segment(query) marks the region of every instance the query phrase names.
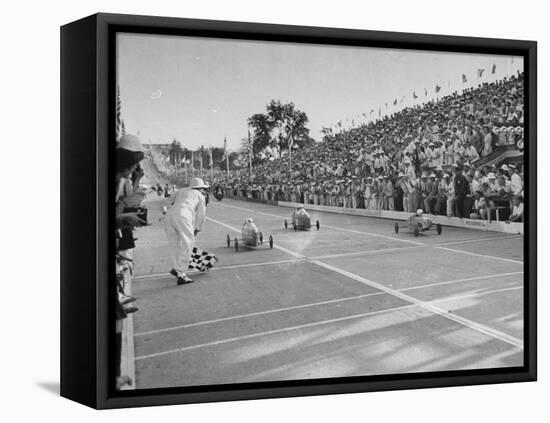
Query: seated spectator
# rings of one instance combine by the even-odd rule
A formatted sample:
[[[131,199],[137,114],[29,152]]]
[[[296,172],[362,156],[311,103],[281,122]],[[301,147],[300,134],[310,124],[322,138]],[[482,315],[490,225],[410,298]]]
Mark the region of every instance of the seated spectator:
[[[524,209],[523,202],[523,198],[519,196],[515,196],[513,200],[514,205],[512,210],[512,214],[507,221],[507,223],[514,222],[523,222]]]
[[[488,208],[486,199],[482,195],[482,191],[475,191],[475,199],[473,209],[470,215],[470,219],[487,219],[488,215]]]

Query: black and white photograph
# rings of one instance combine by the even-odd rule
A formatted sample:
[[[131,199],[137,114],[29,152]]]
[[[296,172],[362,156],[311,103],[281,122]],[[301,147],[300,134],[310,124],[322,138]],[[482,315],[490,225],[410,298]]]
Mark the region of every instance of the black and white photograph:
[[[120,391],[371,376],[404,375],[440,372],[522,368],[525,364],[525,287],[524,254],[527,196],[526,78],[524,56],[516,55],[238,39],[120,31],[116,35],[116,95],[109,99],[115,106],[114,124],[116,207],[116,316],[110,327],[115,334],[116,389]]]

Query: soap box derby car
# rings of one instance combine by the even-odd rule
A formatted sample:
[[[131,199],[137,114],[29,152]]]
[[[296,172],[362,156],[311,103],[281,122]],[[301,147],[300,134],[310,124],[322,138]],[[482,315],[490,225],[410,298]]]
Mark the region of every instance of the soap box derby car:
[[[416,213],[410,216],[405,226],[401,226],[396,222],[394,226],[395,233],[397,234],[400,228],[408,228],[410,233],[411,231],[416,237],[422,232],[428,231],[434,225],[431,219],[423,214],[423,212],[420,208]],[[442,231],[442,226],[437,222],[436,227],[437,234],[440,235]]]
[[[312,225],[311,221],[311,217],[304,207],[301,207],[294,211],[291,217],[291,224],[294,230],[294,231],[301,230],[311,230]],[[284,225],[285,229],[288,229],[288,219],[284,219]],[[320,228],[320,223],[317,219],[315,225],[318,231]]]
[[[259,232],[252,218],[247,218],[242,228],[241,233],[241,239],[234,238],[233,243],[234,243],[235,251],[239,252],[239,246],[254,249],[264,245],[264,238],[262,232]],[[273,236],[269,234],[268,243],[271,250],[273,247]],[[229,234],[226,238],[227,247],[229,248],[231,245],[231,239]]]

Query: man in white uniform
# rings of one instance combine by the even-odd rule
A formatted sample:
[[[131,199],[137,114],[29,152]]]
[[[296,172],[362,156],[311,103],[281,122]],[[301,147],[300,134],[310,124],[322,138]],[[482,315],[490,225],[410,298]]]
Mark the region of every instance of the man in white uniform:
[[[196,234],[201,231],[205,221],[206,213],[206,208],[204,191],[208,187],[201,178],[193,178],[188,188],[181,189],[172,196],[166,217],[165,224],[165,230],[168,240],[173,244],[172,253],[172,258],[173,268],[170,273],[177,277],[177,284],[180,285],[193,282],[193,280],[186,275],[195,241]]]

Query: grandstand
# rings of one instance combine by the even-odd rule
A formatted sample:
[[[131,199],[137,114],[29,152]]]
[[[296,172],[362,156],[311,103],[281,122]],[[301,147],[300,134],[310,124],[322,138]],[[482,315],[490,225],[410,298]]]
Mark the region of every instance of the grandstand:
[[[491,83],[402,110],[370,123],[326,131],[323,141],[293,151],[292,162],[284,155],[232,173],[217,171],[210,182],[223,188],[226,199],[209,203],[206,229],[197,238],[198,245],[217,255],[220,264],[206,274],[192,274],[196,282],[179,288],[168,273],[170,244],[165,238],[162,221],[165,199],[157,192],[148,193],[141,205],[147,208],[151,225],[136,229],[136,246],[132,252],[131,277],[125,281],[125,295],[136,296],[140,311],[123,321],[121,373],[133,379],[120,389],[208,385],[213,384],[521,366],[523,362],[523,216],[517,216],[517,200],[523,197],[523,74]],[[170,146],[150,144],[141,163],[144,185],[183,184],[181,167],[168,166],[165,156]],[[265,235],[274,235],[274,250],[233,251],[225,245],[226,236],[238,236],[244,218],[252,216]],[[443,234],[416,238],[407,233],[393,233],[394,223],[402,221],[419,208],[427,210],[435,222],[445,225]],[[304,205],[321,224],[321,230],[297,234],[282,227],[293,208]],[[468,188],[464,198],[457,199],[455,181],[464,177]]]
[[[474,199],[478,188],[492,208],[499,207],[507,209],[498,215],[493,211],[486,214],[488,219],[505,219],[512,214],[512,197],[523,194],[523,73],[510,78],[466,90],[410,108],[406,108],[390,116],[346,130],[328,131],[323,141],[293,153],[292,168],[287,157],[265,162],[254,169],[253,174],[246,168],[237,175],[220,177],[215,183],[223,185],[228,196],[358,208],[369,208],[376,210],[395,210],[413,211],[424,207],[425,189],[421,174],[433,175],[434,199],[438,196],[445,197],[442,202],[446,203],[453,183],[453,166],[468,166],[463,173],[471,185],[463,216],[471,216],[475,210]],[[408,210],[403,202],[403,191],[416,192],[414,204]],[[492,173],[504,179],[504,193],[487,176]],[[512,179],[521,178],[521,188],[512,190]],[[455,211],[442,209],[436,214],[456,215]],[[445,183],[445,173],[451,176]],[[507,165],[515,166],[515,173]],[[408,162],[413,171],[407,169]]]

